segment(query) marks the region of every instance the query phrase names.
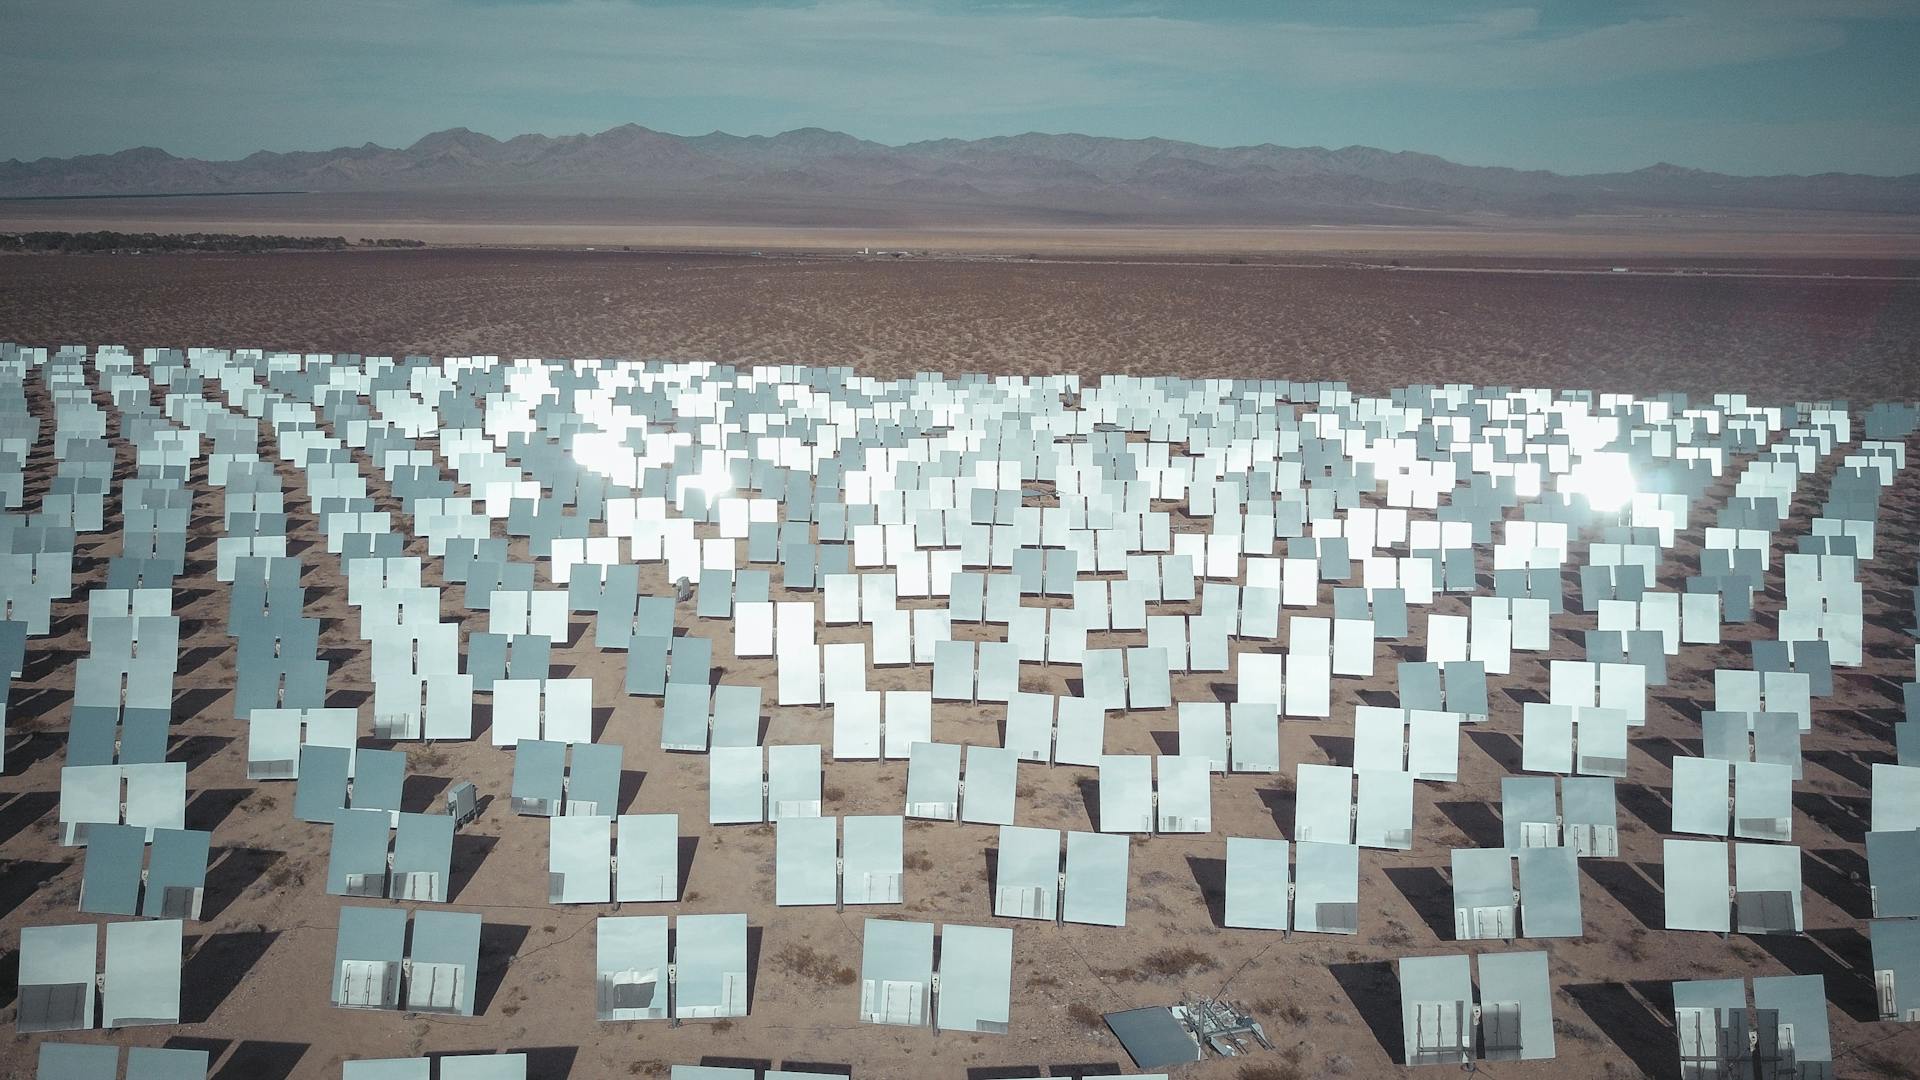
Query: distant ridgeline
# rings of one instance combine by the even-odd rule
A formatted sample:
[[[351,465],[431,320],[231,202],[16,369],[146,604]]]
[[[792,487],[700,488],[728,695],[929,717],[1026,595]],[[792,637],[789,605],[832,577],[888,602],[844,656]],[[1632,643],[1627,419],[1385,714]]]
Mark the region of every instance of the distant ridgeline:
[[[74,253],[143,251],[171,252],[196,251],[247,253],[292,250],[345,250],[353,247],[402,248],[425,247],[424,241],[399,238],[363,239],[356,244],[340,236],[329,237],[192,233],[181,234],[127,233],[107,231],[80,232],[37,231],[18,233],[0,233],[0,251]]]

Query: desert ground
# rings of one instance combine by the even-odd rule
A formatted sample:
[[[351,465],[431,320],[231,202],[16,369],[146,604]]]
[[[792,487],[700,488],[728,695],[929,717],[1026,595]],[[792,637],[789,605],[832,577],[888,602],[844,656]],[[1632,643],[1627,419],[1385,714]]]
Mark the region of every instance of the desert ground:
[[[1704,256],[1873,259],[1920,258],[1920,216],[1910,214],[1701,208],[1609,210],[1538,219],[1493,213],[1444,213],[1375,205],[1364,219],[1336,207],[1319,218],[1294,215],[1271,221],[1185,212],[1176,203],[1149,214],[1116,214],[1096,205],[1039,205],[1026,209],[812,192],[747,200],[717,192],[651,191],[639,196],[567,189],[493,187],[412,191],[311,191],[171,197],[0,198],[0,230],[200,232],[411,238],[445,246],[621,247],[729,252],[851,252],[862,248],[927,250],[954,255],[1145,256],[1387,254],[1635,258]]]
[[[1521,703],[1545,698],[1548,659],[1579,659],[1586,614],[1556,616],[1552,651],[1516,655],[1513,675],[1492,678],[1494,714],[1462,738],[1459,784],[1417,784],[1412,852],[1363,851],[1360,934],[1350,937],[1220,929],[1226,836],[1291,837],[1295,765],[1351,762],[1352,705],[1393,700],[1395,661],[1423,658],[1423,618],[1407,641],[1376,644],[1376,677],[1336,680],[1334,719],[1282,723],[1283,773],[1215,779],[1212,835],[1136,839],[1126,929],[1036,924],[991,916],[994,828],[910,822],[905,905],[871,915],[1014,927],[1013,1023],[1007,1036],[940,1034],[857,1024],[861,911],[773,906],[773,826],[706,826],[705,759],[659,750],[660,701],[621,693],[622,655],[595,650],[590,617],[576,615],[551,673],[595,678],[596,739],[626,746],[622,812],[678,812],[692,851],[679,904],[627,906],[620,914],[747,912],[753,972],[750,1015],[730,1022],[598,1024],[592,1017],[594,920],[614,907],[545,904],[546,823],[508,809],[512,756],[486,742],[409,747],[408,810],[435,809],[447,785],[472,779],[490,802],[456,840],[452,909],[485,915],[478,1014],[471,1019],[329,1008],[326,983],[341,899],[323,895],[328,830],[291,819],[292,784],[247,781],[244,726],[231,718],[235,649],[224,629],[229,590],[212,579],[220,503],[201,466],[187,574],[174,606],[183,621],[171,759],[190,762],[187,826],[215,832],[205,920],[189,927],[182,1025],[55,1035],[56,1040],[208,1048],[221,1080],[337,1077],[343,1058],[530,1049],[538,1078],[661,1076],[672,1063],[808,1065],[864,1078],[1060,1076],[1134,1071],[1094,1014],[1224,988],[1262,1017],[1279,1051],[1180,1070],[1194,1080],[1392,1076],[1400,1046],[1395,957],[1506,948],[1452,941],[1449,849],[1499,844],[1499,777],[1519,771]],[[1339,379],[1372,394],[1410,383],[1471,382],[1631,391],[1746,392],[1759,401],[1920,398],[1920,288],[1909,263],[1796,264],[1773,276],[1409,272],[1341,264],[874,262],[728,255],[434,250],[313,255],[0,258],[0,340],[510,356],[680,356],[739,362],[845,364],[882,377],[922,370]],[[1582,861],[1585,937],[1513,944],[1550,953],[1559,1058],[1548,1063],[1493,1062],[1480,1072],[1504,1078],[1674,1076],[1670,980],[1797,973],[1825,976],[1839,1076],[1915,1076],[1920,1029],[1875,1022],[1864,845],[1869,765],[1890,760],[1903,682],[1914,678],[1911,591],[1920,530],[1920,493],[1907,474],[1885,493],[1876,560],[1865,566],[1866,657],[1817,708],[1792,825],[1805,870],[1805,936],[1720,936],[1662,930],[1660,850],[1675,754],[1697,753],[1715,668],[1750,666],[1742,640],[1770,636],[1783,598],[1780,553],[1809,528],[1837,456],[1803,489],[1779,535],[1755,622],[1725,628],[1726,645],[1685,647],[1650,700],[1620,791],[1621,858]],[[54,811],[76,660],[86,651],[84,598],[56,603],[53,636],[35,640],[8,702],[6,772],[0,783],[0,1021],[11,1026],[19,926],[76,921],[81,851],[58,847]],[[336,558],[326,553],[297,471],[284,464],[291,543],[308,564],[306,616],[323,618],[331,705],[370,704],[369,662]],[[1089,829],[1092,770],[1021,766],[1021,825]],[[906,764],[827,762],[825,814],[899,813]],[[1165,709],[1110,716],[1108,752],[1170,751],[1176,717]],[[1722,481],[1666,554],[1659,581],[1671,589],[1697,568],[1704,527],[1732,489]],[[768,689],[765,742],[831,744],[828,710],[774,707]],[[699,620],[683,603],[676,624],[712,638],[724,682],[773,681],[772,662],[733,660],[727,624]],[[939,738],[999,745],[999,708],[937,704]],[[81,537],[75,596],[104,580],[113,539]],[[1078,669],[1025,664],[1021,689],[1070,694]],[[0,1041],[0,1076],[29,1076],[38,1036]],[[1220,676],[1175,675],[1175,699],[1232,695]],[[28,464],[27,507],[47,491],[55,460],[43,446]],[[925,686],[925,668],[872,671],[870,687]],[[442,618],[485,629],[447,585]],[[400,509],[362,453],[381,510]],[[122,478],[132,474],[132,450],[112,426]],[[1465,596],[1448,595],[1431,611],[1465,615]],[[821,641],[856,640],[857,627],[824,627]],[[35,410],[51,417],[43,383],[29,380]],[[1099,644],[1140,644],[1144,635],[1118,633]],[[657,565],[642,586],[667,589]]]
[[[1689,258],[1641,260],[1638,273],[1610,273],[1608,261],[1372,254],[1338,259],[1291,254],[1285,263],[1215,257],[1022,262],[972,259],[864,259],[650,252],[430,249],[257,255],[0,256],[0,336],[31,343],[216,344],[390,355],[681,357],[727,362],[850,365],[882,377],[925,370],[1330,379],[1376,394],[1413,382],[1582,387],[1625,393],[1746,391],[1756,402],[1920,397],[1920,259]]]

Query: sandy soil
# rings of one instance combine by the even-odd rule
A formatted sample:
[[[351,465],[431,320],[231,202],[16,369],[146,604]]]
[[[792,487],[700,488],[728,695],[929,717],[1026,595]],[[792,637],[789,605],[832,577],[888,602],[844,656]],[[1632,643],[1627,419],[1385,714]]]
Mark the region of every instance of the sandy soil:
[[[1594,263],[1488,260],[1434,263],[1490,272],[1427,272],[1341,265],[1187,264],[1161,262],[999,263],[972,261],[871,261],[554,251],[431,250],[224,256],[0,257],[0,337],[43,345],[75,341],[147,345],[220,344],[387,354],[546,356],[680,356],[746,363],[850,364],[882,376],[923,370],[1337,379],[1376,394],[1410,382],[1568,386],[1645,393],[1679,390],[1704,395],[1736,386],[1761,401],[1920,397],[1920,277],[1908,263],[1771,260],[1705,264],[1718,271],[1795,275],[1770,277],[1512,272],[1591,269]]]
[[[1014,927],[1013,1031],[1007,1036],[936,1034],[856,1024],[857,989],[834,978],[835,966],[858,967],[861,911],[774,908],[772,827],[707,827],[704,758],[658,751],[659,702],[620,693],[624,656],[593,649],[591,619],[577,616],[552,673],[594,677],[597,739],[627,747],[623,811],[679,811],[682,832],[697,839],[680,904],[627,906],[621,914],[747,912],[754,966],[750,1016],[727,1023],[598,1025],[592,1018],[593,921],[612,907],[545,905],[545,824],[507,809],[512,755],[477,742],[411,750],[407,809],[434,808],[447,784],[471,778],[493,801],[456,842],[453,908],[485,914],[479,1016],[468,1019],[333,1010],[325,996],[340,899],[323,895],[328,830],[291,819],[292,784],[247,781],[244,728],[230,717],[234,650],[223,630],[228,591],[211,576],[220,502],[197,471],[196,538],[174,610],[183,620],[173,759],[190,761],[188,826],[214,830],[215,860],[203,922],[189,927],[183,1026],[61,1035],[65,1040],[208,1047],[223,1080],[336,1076],[342,1058],[488,1049],[535,1049],[534,1077],[660,1075],[671,1062],[833,1063],[864,1079],[1118,1072],[1127,1059],[1112,1036],[1069,1013],[1154,1004],[1224,985],[1262,1014],[1282,1051],[1248,1063],[1209,1062],[1183,1077],[1390,1076],[1400,1043],[1394,957],[1466,950],[1451,940],[1449,848],[1498,844],[1499,777],[1518,769],[1521,703],[1545,695],[1548,658],[1579,658],[1584,615],[1558,616],[1552,652],[1517,655],[1512,676],[1493,678],[1495,716],[1462,739],[1460,783],[1417,785],[1415,851],[1363,853],[1361,932],[1353,938],[1219,929],[1225,836],[1289,837],[1295,764],[1351,761],[1351,706],[1393,692],[1393,662],[1423,656],[1422,618],[1409,641],[1376,646],[1378,677],[1337,681],[1335,720],[1283,724],[1284,775],[1216,779],[1212,836],[1143,838],[1132,845],[1132,902],[1124,931],[991,918],[992,828],[915,822],[907,830],[907,903],[875,915]],[[1674,302],[1664,285],[1551,298],[1560,287],[1471,303],[1482,277],[1278,275],[1262,292],[1251,273],[1036,271],[996,287],[969,267],[790,267],[741,261],[431,254],[327,259],[19,260],[0,268],[0,338],[347,345],[369,352],[423,349],[477,319],[460,350],[614,350],[623,324],[646,346],[678,333],[682,350],[816,339],[824,352],[888,327],[882,371],[1000,356],[997,368],[1254,373],[1254,357],[1284,355],[1298,338],[1254,345],[1321,303],[1358,328],[1458,304],[1456,340],[1498,341],[1526,321],[1541,356],[1583,339],[1552,317],[1582,302],[1606,307],[1580,323],[1618,347],[1660,323],[1643,309]],[[1779,555],[1755,624],[1728,628],[1724,647],[1688,646],[1650,699],[1621,790],[1622,858],[1583,864],[1584,939],[1515,944],[1550,952],[1560,1059],[1546,1064],[1493,1063],[1485,1072],[1507,1078],[1672,1075],[1669,980],[1789,973],[1825,975],[1841,1076],[1888,1074],[1920,1057],[1920,1031],[1874,1023],[1863,845],[1869,763],[1891,760],[1891,729],[1915,656],[1908,625],[1920,495],[1904,478],[1883,502],[1879,560],[1866,569],[1867,659],[1819,707],[1792,828],[1805,854],[1805,937],[1715,936],[1661,930],[1660,850],[1673,755],[1699,752],[1698,710],[1711,701],[1714,668],[1749,664],[1737,640],[1768,636],[1782,600]],[[1395,330],[1355,335],[1341,347],[1355,381],[1497,377],[1503,366],[1551,383],[1589,372],[1656,385],[1709,377],[1709,365],[1656,363],[1683,341],[1738,335],[1721,355],[1763,357],[1717,370],[1722,384],[1773,393],[1869,393],[1910,383],[1913,309],[1911,291],[1741,283],[1696,299],[1698,324],[1602,361],[1541,368],[1435,352],[1430,366],[1393,347]],[[81,854],[55,844],[54,808],[76,657],[85,654],[84,601],[56,603],[54,636],[37,641],[9,700],[7,774],[0,781],[0,1024],[11,1021],[18,926],[76,921]],[[324,552],[296,472],[283,466],[312,617],[324,618],[331,705],[369,704],[368,661],[335,559]],[[1026,766],[1021,767],[1021,825],[1090,828],[1091,770]],[[905,764],[827,763],[828,814],[899,812]],[[1172,711],[1119,713],[1108,721],[1109,750],[1144,754],[1172,749]],[[685,604],[678,625],[711,638],[721,681],[772,683],[772,662],[733,660],[727,625],[694,619]],[[937,705],[938,739],[998,744],[997,708]],[[768,743],[831,742],[826,710],[767,707]],[[1730,486],[1713,491],[1661,568],[1669,589],[1696,565],[1702,527]],[[1070,694],[1078,670],[1027,664],[1022,689]],[[115,542],[83,538],[78,588],[101,582]],[[38,1038],[9,1035],[0,1044],[0,1075],[26,1075]],[[1232,691],[1221,675],[1175,676],[1175,698],[1209,700]],[[1805,488],[1781,536],[1806,532],[1825,479]],[[1193,949],[1201,964],[1181,974],[1151,974],[1150,956]],[[926,668],[873,672],[871,687],[928,686]],[[1339,297],[1346,281],[1450,292]],[[28,470],[29,506],[46,490],[53,462],[42,448]],[[450,585],[442,612],[480,629]],[[820,981],[798,959],[803,948],[832,957]],[[1103,318],[1123,318],[1127,330],[1089,339]],[[856,640],[855,628],[823,628],[823,641]],[[117,441],[122,476],[131,472],[131,448]],[[1456,595],[1431,610],[1464,615]]]
[[[582,191],[493,189],[380,192],[312,192],[179,198],[0,199],[0,230],[224,232],[414,238],[436,244],[662,248],[725,251],[853,251],[863,247],[1005,254],[1238,253],[1428,253],[1568,256],[1747,255],[1877,258],[1920,256],[1920,215],[1718,209],[1625,211],[1533,220],[1493,214],[1403,212],[1396,223],[1356,225],[1338,208],[1325,221],[1307,217],[1277,221],[1219,220],[1207,217],[1121,218],[1095,207],[1016,209],[802,193],[786,201],[657,191],[638,198]]]

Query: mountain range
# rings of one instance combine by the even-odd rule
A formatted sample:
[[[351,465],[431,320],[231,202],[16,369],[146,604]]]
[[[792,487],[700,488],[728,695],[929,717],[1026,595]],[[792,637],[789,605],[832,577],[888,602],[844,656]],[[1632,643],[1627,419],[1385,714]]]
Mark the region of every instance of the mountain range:
[[[1629,172],[1579,175],[1459,164],[1437,156],[1364,147],[1207,146],[1180,141],[1034,133],[972,140],[943,139],[890,146],[814,127],[769,136],[675,135],[628,123],[593,135],[520,135],[503,141],[461,127],[433,133],[402,149],[374,145],[282,153],[262,151],[232,162],[183,158],[149,146],[108,154],[0,162],[0,197],[78,197],[273,191],[550,193],[646,200],[690,195],[740,204],[870,201],[935,211],[960,207],[1012,210],[1062,219],[1148,222],[1326,220],[1388,222],[1485,215],[1543,218],[1599,213],[1758,211],[1920,212],[1920,174],[1892,177],[1837,173],[1761,177],[1735,176],[1661,164]]]

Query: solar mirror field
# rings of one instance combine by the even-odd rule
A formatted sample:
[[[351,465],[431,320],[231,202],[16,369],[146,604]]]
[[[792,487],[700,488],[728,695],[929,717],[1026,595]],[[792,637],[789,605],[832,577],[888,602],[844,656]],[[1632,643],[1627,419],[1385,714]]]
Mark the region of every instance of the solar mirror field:
[[[1429,384],[1365,396],[1340,383],[1112,376],[871,378],[852,368],[0,344],[0,544],[0,670],[8,677],[0,819],[11,1075],[74,1079],[331,1076],[351,1080],[521,1080],[528,1077],[1369,1076],[1442,1065],[1514,1076],[1833,1077],[1920,1055],[1920,713],[1914,405]]]

